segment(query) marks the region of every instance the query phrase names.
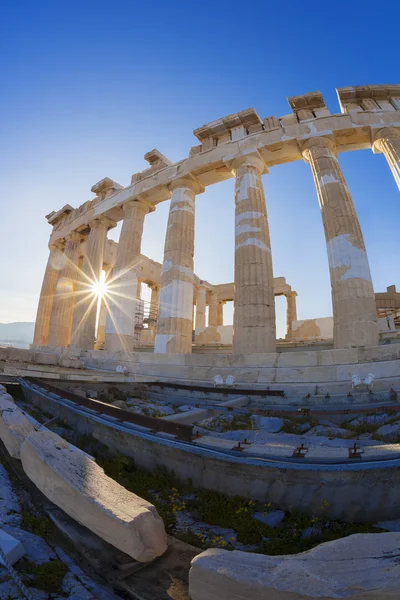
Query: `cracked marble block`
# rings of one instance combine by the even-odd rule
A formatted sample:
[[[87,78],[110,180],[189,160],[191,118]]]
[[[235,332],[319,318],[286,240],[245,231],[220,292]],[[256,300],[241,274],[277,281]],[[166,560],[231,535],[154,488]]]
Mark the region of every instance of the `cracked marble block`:
[[[56,434],[46,430],[40,430],[31,434],[25,441],[21,450],[21,458],[24,471],[42,493],[74,519],[112,545],[140,562],[148,562],[163,554],[167,548],[164,524],[156,509],[152,504],[130,492],[106,475],[93,459],[84,452],[68,443]]]

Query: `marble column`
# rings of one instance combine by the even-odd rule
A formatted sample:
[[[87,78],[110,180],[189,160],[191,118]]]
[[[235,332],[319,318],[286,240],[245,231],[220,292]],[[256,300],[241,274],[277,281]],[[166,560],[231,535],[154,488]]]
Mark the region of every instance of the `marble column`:
[[[212,292],[211,292],[209,296],[209,301],[208,322],[208,326],[210,327],[214,327],[218,326],[218,298],[216,294]]]
[[[90,230],[87,241],[85,254],[83,260],[82,266],[79,273],[79,280],[76,286],[76,299],[72,326],[71,343],[72,347],[90,350],[94,348],[96,328],[96,322],[98,303],[98,297],[93,287],[96,283],[100,281],[103,267],[104,251],[107,238],[107,233],[110,228],[115,227],[116,223],[105,217],[98,217],[89,223]]]
[[[157,330],[154,351],[158,353],[190,353],[192,349],[193,303],[193,276],[195,204],[195,195],[202,189],[193,179],[178,179],[170,185],[172,195],[165,243],[158,311]]]
[[[97,327],[96,339],[94,348],[97,350],[101,350],[104,349],[105,339],[105,330],[107,314],[107,308],[104,296],[101,300],[98,320]],[[108,265],[103,265],[103,269],[105,272],[105,284],[107,284],[109,280],[111,272],[111,267]]]
[[[47,346],[49,333],[50,320],[54,298],[58,281],[63,264],[63,257],[62,248],[63,246],[61,242],[50,245],[50,252],[45,272],[41,289],[36,318],[33,342],[32,346]]]
[[[108,352],[122,350],[126,352],[133,351],[135,343],[134,330],[138,288],[138,279],[137,270],[140,264],[140,250],[145,216],[155,208],[151,204],[140,200],[131,200],[123,204],[124,218],[118,245],[117,255],[111,279],[108,287],[107,300],[107,308],[108,312],[106,323],[105,348]]]
[[[225,303],[226,302],[218,302],[217,307],[217,326],[223,326],[223,307]]]
[[[196,309],[195,328],[196,332],[200,333],[205,330],[206,326],[206,302],[207,290],[204,285],[198,285],[196,292]]]
[[[374,135],[373,150],[374,153],[383,153],[392,172],[395,180],[400,191],[400,129],[392,128],[388,127],[380,130]]]
[[[75,301],[76,282],[79,276],[79,267],[78,265],[82,235],[77,232],[72,232],[66,239],[64,254],[64,265],[62,269],[58,280],[52,308],[49,330],[48,346],[67,347],[70,343],[73,316]]]
[[[159,285],[153,284],[149,287],[151,288],[150,309],[149,320],[150,318],[149,328],[154,330],[156,328],[157,316],[159,297]]]
[[[297,292],[292,291],[285,294],[286,298],[287,305],[286,318],[286,339],[290,340],[292,337],[292,322],[297,320],[297,311],[296,302]]]
[[[338,162],[334,142],[328,138],[320,137],[308,140],[302,145],[303,157],[311,166],[319,201],[326,239],[331,279],[335,348],[345,348],[376,345],[379,341],[375,300],[369,264],[362,233],[353,202],[348,188]]]
[[[235,157],[231,164],[235,174],[235,289],[233,350],[235,354],[244,354],[276,352],[276,335],[274,285],[269,228],[264,192],[261,175],[267,171],[264,163],[256,153]]]

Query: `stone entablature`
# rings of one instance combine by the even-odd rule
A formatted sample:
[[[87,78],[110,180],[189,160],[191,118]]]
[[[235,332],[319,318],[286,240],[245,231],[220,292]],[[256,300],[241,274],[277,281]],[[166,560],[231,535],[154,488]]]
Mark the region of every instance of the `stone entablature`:
[[[195,207],[196,197],[208,185],[233,177],[235,181],[235,302],[233,348],[235,354],[274,352],[276,345],[274,296],[275,290],[267,209],[262,179],[271,166],[302,159],[309,164],[314,178],[326,239],[331,279],[335,348],[346,348],[376,345],[379,339],[375,300],[366,248],[351,195],[338,161],[338,152],[367,148],[383,153],[400,188],[400,85],[338,89],[343,114],[330,115],[320,91],[288,98],[292,113],[281,118],[271,117],[261,120],[254,109],[248,109],[212,122],[195,130],[200,146],[191,149],[189,157],[174,164],[155,149],[144,155],[150,167],[132,176],[131,185],[125,188],[106,177],[91,188],[96,197],[74,210],[69,204],[47,216],[53,227],[49,245],[51,253],[42,289],[34,345],[48,338],[48,345],[69,346],[79,322],[83,328],[73,343],[87,349],[93,348],[94,312],[92,304],[78,310],[78,297],[90,283],[89,272],[97,281],[102,263],[110,273],[110,256],[114,257],[115,246],[107,242],[107,229],[124,219],[110,281],[116,298],[113,315],[107,311],[105,327],[105,349],[132,351],[135,343],[132,321],[140,296],[140,281],[148,281],[154,286],[151,305],[158,306],[155,352],[191,353],[194,296],[199,307],[198,329],[203,329],[206,301],[209,306],[209,327],[221,327],[222,311],[221,302],[210,284],[199,280],[193,272]],[[145,216],[155,210],[157,203],[171,199],[163,262],[159,284],[142,272],[141,241]],[[292,321],[296,321],[296,293],[286,289],[288,334],[290,339]],[[61,257],[66,263],[57,275],[52,265]],[[86,327],[81,317],[84,311],[90,324]],[[146,263],[155,272],[156,262]]]
[[[208,132],[215,132],[216,144],[202,146],[197,153],[174,164],[167,164],[167,159],[155,161],[150,168],[134,176],[135,181],[124,189],[113,181],[114,191],[104,198],[97,197],[72,210],[68,204],[63,216],[57,221],[50,239],[51,243],[81,226],[89,223],[96,215],[105,214],[111,219],[119,222],[123,217],[121,206],[128,200],[134,198],[146,199],[154,205],[171,198],[171,193],[168,187],[175,179],[190,176],[195,177],[201,185],[206,186],[233,177],[231,170],[226,166],[226,157],[252,149],[258,151],[268,167],[284,163],[302,159],[302,142],[315,136],[330,135],[335,142],[337,152],[360,149],[371,148],[373,135],[377,130],[390,127],[400,130],[400,86],[368,86],[360,88],[340,88],[338,92],[342,105],[343,114],[326,115],[298,121],[299,115],[300,98],[305,98],[306,105],[309,98],[322,97],[319,92],[289,98],[295,112],[282,118],[269,117],[262,122],[253,108],[224,118],[238,124],[228,131],[234,131],[238,126],[242,136],[232,139],[216,133],[217,127],[216,123],[225,123],[223,118],[195,130],[197,137],[209,140]],[[363,94],[370,93],[370,99],[373,103],[379,88],[384,88],[385,99],[391,92],[390,109],[383,109],[375,105],[373,111],[360,107],[360,112],[347,112],[345,98],[349,98],[361,89]],[[320,101],[311,105],[315,115],[326,106]],[[255,125],[261,130],[254,132],[250,129]],[[52,219],[61,212],[52,213]]]

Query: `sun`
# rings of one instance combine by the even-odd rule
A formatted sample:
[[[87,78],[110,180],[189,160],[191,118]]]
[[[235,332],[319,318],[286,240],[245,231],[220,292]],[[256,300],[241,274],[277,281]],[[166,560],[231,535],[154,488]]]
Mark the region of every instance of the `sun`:
[[[99,280],[94,283],[91,287],[91,288],[95,295],[100,299],[106,294],[107,290],[107,285],[105,281],[105,275],[104,271],[103,271]]]

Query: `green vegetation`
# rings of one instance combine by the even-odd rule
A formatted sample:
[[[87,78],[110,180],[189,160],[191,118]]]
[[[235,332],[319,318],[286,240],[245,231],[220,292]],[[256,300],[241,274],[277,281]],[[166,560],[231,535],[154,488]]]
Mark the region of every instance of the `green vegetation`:
[[[52,596],[61,596],[65,597],[67,596],[62,589],[62,582],[68,570],[67,566],[59,559],[51,560],[42,564],[36,564],[24,558],[23,558],[17,563],[18,571],[22,574],[25,585],[41,590]]]
[[[28,511],[23,509],[21,513],[21,528],[26,531],[28,531],[45,539],[49,539],[54,532],[54,526],[50,520],[50,519],[44,516],[37,516],[33,514]]]
[[[215,491],[194,489],[190,483],[185,486],[181,484],[174,474],[163,468],[156,468],[151,473],[137,468],[133,460],[123,455],[112,455],[107,447],[102,445],[88,436],[79,438],[77,445],[85,451],[93,455],[106,474],[132,492],[154,504],[164,521],[167,531],[185,542],[203,549],[214,546],[234,549],[234,544],[217,535],[211,536],[211,540],[193,530],[179,531],[175,529],[177,511],[189,511],[194,520],[213,526],[233,529],[237,534],[237,541],[255,548],[251,551],[272,555],[298,553],[309,549],[324,541],[329,541],[357,533],[377,533],[382,531],[368,524],[346,523],[338,521],[328,522],[326,514],[329,504],[326,500],[321,503],[318,517],[310,517],[295,510],[288,511],[284,520],[274,529],[253,518],[254,512],[267,512],[277,509],[270,504],[266,505],[238,497],[230,497]],[[302,538],[303,530],[312,527],[321,534],[306,539]]]
[[[284,424],[279,433],[294,434],[298,435],[302,433],[299,431],[299,427],[305,424],[309,424],[311,429],[319,424],[318,420],[307,416],[301,417],[295,417],[297,418],[285,416]]]

